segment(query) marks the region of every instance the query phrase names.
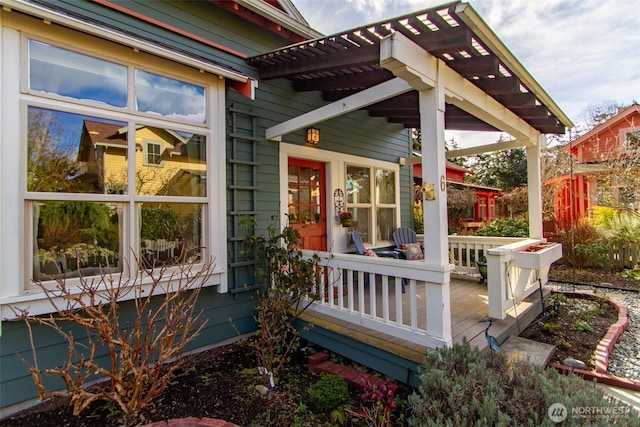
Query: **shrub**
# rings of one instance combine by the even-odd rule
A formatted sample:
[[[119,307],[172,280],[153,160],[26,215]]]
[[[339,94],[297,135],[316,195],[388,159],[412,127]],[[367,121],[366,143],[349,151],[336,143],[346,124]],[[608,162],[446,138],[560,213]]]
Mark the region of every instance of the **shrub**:
[[[329,412],[348,402],[349,400],[349,392],[347,383],[341,376],[333,375],[324,375],[315,383],[309,388],[309,401],[317,410],[322,411]]]
[[[206,324],[196,306],[201,289],[207,283],[214,268],[214,259],[203,265],[180,264],[175,271],[168,272],[165,268],[144,270],[138,261],[137,269],[144,272],[150,282],[148,289],[142,288],[142,273],[129,279],[104,273],[97,277],[80,277],[77,288],[66,285],[63,279],[58,280],[55,290],[37,282],[55,311],[50,316],[31,316],[27,310],[13,309],[19,318],[24,321],[28,331],[33,359],[32,364],[19,356],[29,367],[40,398],[45,399],[58,396],[67,397],[75,415],[79,414],[96,401],[105,401],[122,413],[122,422],[126,425],[136,420],[142,410],[153,402],[174,379],[186,361],[182,356],[188,345],[194,341]],[[67,359],[52,368],[42,368],[40,363],[52,363],[45,347],[36,347],[32,324],[44,326],[63,338],[67,345]],[[65,383],[66,391],[48,390],[44,382],[45,375],[58,377]],[[122,315],[120,303],[125,299],[132,299],[134,310],[131,318]],[[106,380],[96,388],[90,388],[88,381],[102,375]],[[74,335],[73,329],[87,333],[81,337]],[[107,356],[101,359],[101,352]]]
[[[554,240],[563,244],[563,258],[564,262],[575,268],[581,269],[591,266],[603,266],[607,263],[606,258],[607,244],[605,236],[600,228],[595,226],[587,219],[582,219],[559,231],[554,237]]]
[[[507,219],[497,219],[493,222],[477,230],[476,235],[481,236],[504,237],[529,237],[529,232],[528,223],[523,219],[518,219],[511,218]]]
[[[408,398],[411,414],[408,420],[410,426],[534,425],[539,426],[556,426],[547,415],[550,404],[563,403],[571,414],[571,407],[606,407],[614,405],[625,410],[618,420],[613,417],[607,421],[614,426],[617,421],[622,425],[631,418],[626,412],[626,406],[605,395],[601,389],[573,375],[563,376],[552,370],[545,370],[522,361],[509,361],[504,353],[482,352],[465,341],[460,344],[430,352],[420,369],[420,387]],[[580,423],[599,422],[596,414],[584,414],[586,418],[580,419]]]
[[[257,259],[255,272],[257,283],[263,285],[259,292],[256,306],[258,327],[257,338],[252,344],[256,353],[259,371],[263,376],[265,383],[274,388],[274,379],[291,354],[299,346],[299,332],[294,326],[295,319],[314,301],[320,298],[320,276],[318,266],[319,256],[305,257],[300,249],[301,239],[299,232],[291,227],[284,227],[281,231],[277,225],[268,226],[268,236],[257,236],[253,234],[255,224],[252,219],[245,219],[242,225],[246,234],[244,241],[245,257]]]

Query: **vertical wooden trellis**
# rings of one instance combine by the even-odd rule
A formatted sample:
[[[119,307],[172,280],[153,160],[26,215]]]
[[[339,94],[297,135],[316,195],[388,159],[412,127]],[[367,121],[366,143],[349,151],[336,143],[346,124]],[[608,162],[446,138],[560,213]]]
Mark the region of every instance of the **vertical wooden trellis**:
[[[257,145],[260,140],[257,135],[257,119],[252,110],[239,108],[233,105],[229,108],[230,118],[229,138],[230,144],[230,153],[228,153],[228,162],[230,166],[230,183],[229,188],[231,195],[229,214],[230,221],[229,244],[229,292],[234,293],[241,292],[253,289],[257,286],[253,273],[256,260],[253,255],[243,254],[242,245],[244,234],[241,224],[245,218],[255,218],[257,214],[256,204],[259,187],[257,183],[257,169],[260,164],[257,160]]]

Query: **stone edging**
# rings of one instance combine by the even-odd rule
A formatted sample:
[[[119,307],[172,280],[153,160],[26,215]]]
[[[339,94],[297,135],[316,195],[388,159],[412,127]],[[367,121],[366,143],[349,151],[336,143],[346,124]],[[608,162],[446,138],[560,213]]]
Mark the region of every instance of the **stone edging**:
[[[610,355],[613,350],[615,344],[620,336],[628,326],[628,316],[627,309],[617,301],[610,298],[606,298],[608,302],[614,306],[618,312],[618,321],[611,325],[609,329],[603,338],[596,347],[595,356],[595,370],[591,371],[574,368],[559,363],[551,362],[548,366],[552,367],[562,373],[572,373],[580,376],[585,379],[594,380],[609,385],[636,391],[640,391],[640,382],[633,381],[625,378],[621,378],[607,373]],[[591,291],[566,291],[560,290],[552,292],[561,293],[567,295],[577,295],[589,298],[594,298],[597,296]]]

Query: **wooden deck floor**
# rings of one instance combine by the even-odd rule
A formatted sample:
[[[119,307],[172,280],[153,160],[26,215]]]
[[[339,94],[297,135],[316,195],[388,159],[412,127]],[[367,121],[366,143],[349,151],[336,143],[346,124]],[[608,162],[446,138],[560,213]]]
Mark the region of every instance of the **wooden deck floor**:
[[[486,284],[481,284],[478,280],[452,278],[450,290],[452,338],[454,343],[461,343],[464,339],[483,349],[487,347],[484,330],[488,324],[480,321],[488,318],[488,301]],[[366,328],[313,312],[302,317],[307,321],[345,336],[387,351],[416,362],[421,362],[428,349],[422,346]],[[540,313],[540,293],[536,292],[527,299],[509,311],[506,319],[494,322],[490,331],[501,343],[511,335],[517,335]],[[409,326],[409,293],[402,294],[403,323]],[[420,319],[425,319],[426,306],[424,292],[417,294]],[[396,319],[395,306],[395,293],[390,285],[389,300],[390,311],[389,318]],[[380,288],[376,286],[378,312],[380,316],[382,298]],[[368,305],[369,299],[368,293],[365,297]],[[544,289],[545,296],[551,291]],[[419,327],[425,328],[424,321]]]

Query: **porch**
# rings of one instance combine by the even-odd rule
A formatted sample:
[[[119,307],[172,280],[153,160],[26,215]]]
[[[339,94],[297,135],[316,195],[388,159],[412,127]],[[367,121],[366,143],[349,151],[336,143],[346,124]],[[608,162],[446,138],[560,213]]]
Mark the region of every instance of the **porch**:
[[[487,347],[484,331],[487,325],[482,320],[489,318],[495,320],[489,332],[501,342],[523,330],[542,310],[542,302],[551,291],[546,286],[549,265],[561,255],[561,245],[554,244],[539,252],[533,263],[528,257],[524,263],[520,256],[541,243],[542,239],[501,238],[463,236],[449,236],[449,268],[429,265],[424,262],[345,254],[321,254],[320,285],[316,292],[322,297],[305,312],[302,320],[315,326],[302,334],[310,340],[355,360],[361,356],[368,366],[401,380],[417,375],[416,367],[423,359],[428,349],[451,345],[466,340],[482,349]],[[487,258],[489,270],[487,283],[480,283],[474,261]]]

